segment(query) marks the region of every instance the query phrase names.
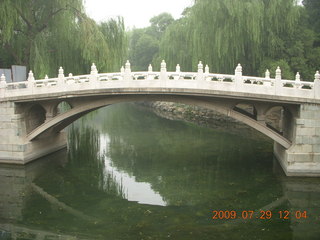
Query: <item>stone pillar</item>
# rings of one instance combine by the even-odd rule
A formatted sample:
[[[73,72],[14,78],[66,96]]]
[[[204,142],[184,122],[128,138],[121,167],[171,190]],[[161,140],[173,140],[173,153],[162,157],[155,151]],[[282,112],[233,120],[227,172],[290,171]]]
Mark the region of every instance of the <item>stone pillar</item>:
[[[310,104],[306,103],[300,105],[299,111],[297,117],[292,119],[292,146],[287,150],[275,143],[274,152],[287,175],[290,176],[320,176],[320,105],[318,104]],[[284,124],[284,128],[288,128],[288,124]]]
[[[276,70],[275,83],[275,94],[280,95],[283,87],[282,84],[282,80],[281,82],[282,77],[281,74],[281,70],[279,66],[278,66]]]
[[[199,61],[197,75],[196,79],[197,81],[201,81],[205,78],[204,77],[203,65],[201,61]]]
[[[241,64],[239,63],[235,70],[235,80],[234,85],[235,83],[236,90],[241,91],[243,86],[242,68]]]
[[[95,63],[92,63],[91,70],[89,78],[89,82],[92,87],[97,88],[99,83],[98,80],[98,71],[96,66]]]
[[[4,97],[6,88],[7,86],[6,79],[4,74],[2,74],[0,78],[0,97]]]
[[[131,68],[131,64],[130,63],[128,59],[125,65],[124,72],[124,79],[125,81],[132,80]]]
[[[166,81],[167,79],[167,74],[166,63],[163,59],[161,63],[160,76],[160,80],[162,81]]]

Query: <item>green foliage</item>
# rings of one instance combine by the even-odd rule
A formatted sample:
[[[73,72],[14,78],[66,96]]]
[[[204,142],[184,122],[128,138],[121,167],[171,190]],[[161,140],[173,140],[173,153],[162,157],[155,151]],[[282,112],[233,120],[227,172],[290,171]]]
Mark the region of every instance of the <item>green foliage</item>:
[[[159,15],[154,17],[150,21],[151,25],[149,27],[141,29],[135,29],[131,31],[130,36],[130,46],[129,53],[130,51],[129,57],[131,62],[131,66],[133,70],[141,71],[142,70],[146,70],[149,64],[155,65],[153,69],[158,69],[159,62],[158,57],[160,40],[166,30],[174,21],[173,17],[167,13],[163,13]]]
[[[266,59],[262,62],[261,62],[259,70],[259,75],[263,77],[267,68],[270,72],[270,77],[275,78],[275,73],[278,66],[281,66],[281,71],[282,79],[286,79],[291,80],[295,78],[295,77],[287,61],[283,59],[276,61],[272,59]]]
[[[320,13],[320,1],[318,0],[303,0],[303,4],[305,7],[309,17],[308,18],[310,24],[313,29],[318,33],[320,33],[320,17],[319,19]]]
[[[125,60],[127,53],[128,41],[123,19],[119,17],[118,19],[112,19],[107,22],[102,22],[100,25],[100,30],[104,36],[105,41],[108,45],[109,49],[109,54],[103,53],[104,56],[108,55],[108,61],[105,66],[101,66],[101,70],[107,72],[114,71],[118,71]]]
[[[160,38],[163,33],[164,33],[168,26],[174,22],[174,19],[171,14],[167,13],[162,13],[150,19],[151,26],[150,27],[147,31],[149,34],[153,35],[158,38]]]
[[[91,19],[84,14],[82,0],[52,0],[48,1],[44,0],[2,0],[0,4],[0,52],[10,57],[0,58],[0,65],[9,66],[13,64],[26,65],[35,72],[37,78],[48,74],[52,76],[56,76],[58,67],[63,66],[66,72],[73,72],[74,74],[87,73],[92,62],[96,63],[98,68],[110,70],[120,66],[119,59],[123,57],[126,47],[126,41],[124,27],[122,19],[112,20],[99,26]]]
[[[190,62],[186,65],[195,69],[198,61],[202,60],[218,72],[227,72],[232,73],[237,63],[241,62],[244,67],[244,71],[252,74],[256,72],[261,62],[266,57],[275,57],[284,44],[281,36],[291,35],[297,22],[298,10],[293,1],[283,0],[245,0],[241,1],[209,0],[196,0],[194,6],[187,10],[184,27],[169,28],[161,42],[161,56],[167,60],[169,65],[179,62]],[[171,62],[170,53],[171,44],[176,41],[181,43],[181,36],[184,36],[188,46],[186,50],[185,44],[175,44],[175,49],[178,53],[187,51],[188,53],[174,59],[175,63]],[[178,34],[173,32],[177,30]]]
[[[169,26],[162,39],[160,43],[160,56],[162,56],[157,59],[158,65],[162,59],[166,60],[168,69],[175,69],[176,64],[180,64],[182,68],[181,71],[192,70],[192,52],[189,50],[192,49],[192,42],[190,39],[189,26],[186,18],[181,18],[173,23],[171,26]]]

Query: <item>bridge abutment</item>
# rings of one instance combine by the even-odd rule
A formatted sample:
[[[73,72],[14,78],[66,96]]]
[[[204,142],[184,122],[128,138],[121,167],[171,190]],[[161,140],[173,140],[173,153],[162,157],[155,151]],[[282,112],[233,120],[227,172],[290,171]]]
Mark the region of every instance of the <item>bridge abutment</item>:
[[[0,163],[21,164],[25,164],[40,157],[44,156],[59,150],[67,146],[66,133],[62,132],[58,133],[53,133],[49,136],[40,138],[33,141],[29,141],[26,139],[27,133],[27,127],[26,114],[19,112],[15,103],[9,101],[7,102],[0,102]]]
[[[289,176],[320,176],[320,104],[311,104],[305,103],[300,105],[297,116],[291,119],[292,123],[283,125],[288,128],[291,124],[291,129],[285,129],[292,137],[292,145],[289,149],[285,149],[277,143],[274,144],[274,152],[285,172]]]

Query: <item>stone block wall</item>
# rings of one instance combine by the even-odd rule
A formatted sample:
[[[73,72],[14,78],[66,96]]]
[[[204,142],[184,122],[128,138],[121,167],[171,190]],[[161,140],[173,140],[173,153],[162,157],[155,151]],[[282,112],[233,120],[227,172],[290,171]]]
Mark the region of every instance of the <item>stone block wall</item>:
[[[274,149],[275,154],[279,160],[287,175],[320,176],[320,105],[316,104],[310,104],[306,103],[300,105],[298,112],[298,116],[294,120],[293,131],[292,146],[287,151],[277,144],[275,144]]]
[[[23,113],[18,113],[16,104],[12,102],[0,102],[0,163],[24,164],[28,162],[36,159],[40,157],[59,150],[66,147],[66,134],[64,133],[52,134],[48,137],[37,140],[30,142],[26,140],[27,133],[26,128],[26,122],[25,117]]]

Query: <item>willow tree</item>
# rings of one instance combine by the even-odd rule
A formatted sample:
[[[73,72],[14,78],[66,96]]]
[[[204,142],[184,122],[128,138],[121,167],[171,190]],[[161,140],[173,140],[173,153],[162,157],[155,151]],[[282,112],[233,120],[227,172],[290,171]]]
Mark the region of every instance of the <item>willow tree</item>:
[[[192,67],[192,41],[190,41],[190,36],[188,20],[185,16],[172,24],[168,27],[160,43],[160,58],[154,60],[154,65],[159,64],[161,60],[161,58],[167,60],[167,68],[173,71],[177,63],[181,65],[181,70],[184,71],[188,70],[191,71]]]
[[[250,73],[255,73],[261,61],[268,57],[275,58],[276,56],[283,47],[282,37],[292,33],[298,20],[298,8],[296,5],[296,0],[195,0],[194,6],[190,8],[186,16],[187,20],[187,25],[184,30],[179,29],[178,31],[183,31],[186,38],[183,42],[181,39],[181,34],[172,33],[176,30],[171,27],[163,39],[161,52],[163,57],[170,61],[167,57],[173,41],[182,41],[180,45],[176,43],[176,51],[185,51],[185,41],[189,42],[188,54],[183,55],[181,61],[189,61],[191,66],[196,67],[198,61],[202,60],[209,65],[216,71],[223,72],[232,72],[238,62],[242,63],[246,71]]]
[[[42,77],[47,73],[54,76],[59,66],[64,66],[66,72],[81,73],[89,71],[90,62],[95,62],[98,67],[110,67],[114,65],[113,60],[109,55],[112,50],[117,47],[106,41],[105,35],[97,24],[84,13],[83,4],[83,0],[1,0],[0,5],[0,46],[3,54],[11,55],[10,60],[7,64],[18,64],[27,66],[34,71],[37,77]],[[116,26],[121,28],[121,22]]]
[[[107,55],[108,60],[105,65],[101,66],[101,70],[108,71],[118,71],[123,64],[126,59],[127,55],[128,47],[128,41],[124,23],[123,18],[119,17],[115,19],[111,19],[107,22],[102,22],[99,26],[100,31],[102,32],[105,41],[108,45],[109,53],[102,53]]]

